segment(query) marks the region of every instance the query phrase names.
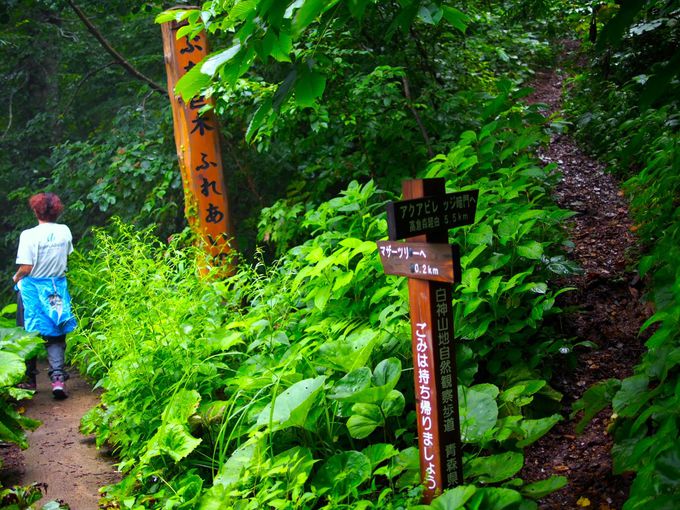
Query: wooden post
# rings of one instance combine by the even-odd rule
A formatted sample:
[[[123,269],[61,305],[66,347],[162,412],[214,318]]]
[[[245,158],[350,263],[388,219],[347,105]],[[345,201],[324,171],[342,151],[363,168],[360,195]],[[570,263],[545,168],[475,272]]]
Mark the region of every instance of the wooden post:
[[[181,172],[185,202],[185,214],[190,226],[205,243],[210,260],[206,261],[210,266],[229,258],[234,237],[221,155],[219,126],[213,111],[199,113],[203,107],[213,104],[211,99],[196,96],[187,103],[173,91],[180,78],[208,54],[208,44],[204,31],[194,37],[186,36],[176,39],[176,32],[181,25],[173,21],[161,25],[169,95],[172,107],[176,148]]]
[[[421,473],[425,488],[424,501],[428,503],[445,489],[463,484],[462,453],[457,386],[456,353],[454,339],[451,283],[460,279],[460,263],[457,248],[448,245],[448,228],[473,223],[478,195],[478,190],[446,194],[444,179],[407,180],[403,184],[404,201],[388,204],[388,226],[391,240],[407,237],[407,243],[378,242],[385,273],[408,276],[414,376]]]

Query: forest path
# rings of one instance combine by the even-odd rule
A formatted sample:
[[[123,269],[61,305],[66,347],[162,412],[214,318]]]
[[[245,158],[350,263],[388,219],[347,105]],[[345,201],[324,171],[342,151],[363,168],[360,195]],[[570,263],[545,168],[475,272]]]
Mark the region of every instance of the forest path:
[[[556,163],[563,177],[555,192],[555,200],[562,207],[576,212],[569,236],[574,245],[571,257],[583,268],[583,274],[570,277],[559,283],[577,289],[562,296],[559,305],[569,310],[560,320],[561,332],[567,338],[575,338],[575,342],[588,341],[598,345],[596,349],[580,347],[576,349],[576,367],[560,366],[553,375],[552,385],[563,394],[562,414],[568,418],[573,403],[594,383],[611,378],[623,378],[631,375],[643,349],[638,332],[647,315],[639,299],[641,283],[630,267],[629,255],[635,244],[626,201],[615,178],[604,171],[604,165],[590,157],[567,135],[554,135],[548,147],[538,154],[545,163]],[[553,428],[549,434],[527,449],[522,477],[528,481],[540,480],[553,475],[564,475],[568,480],[568,486],[540,501],[540,509],[590,508],[600,510],[620,509],[627,497],[631,479],[612,475],[611,449],[612,441],[607,431],[612,410],[607,408],[597,415],[580,436],[574,431],[577,420],[566,419]],[[528,101],[547,105],[546,113],[560,112],[564,73],[559,69],[538,73],[533,85],[535,91]],[[566,45],[567,53],[574,54],[578,49],[569,41]]]
[[[29,448],[23,452],[23,467],[18,484],[28,484],[38,482],[47,484],[46,494],[42,501],[58,499],[70,505],[71,510],[97,510],[100,487],[119,481],[111,458],[95,448],[93,436],[83,436],[79,431],[80,419],[87,411],[98,403],[98,397],[75,370],[71,370],[71,377],[67,382],[68,398],[64,400],[55,400],[51,394],[46,363],[39,363],[38,389],[33,398],[25,403],[26,415],[42,422],[40,427],[28,434]]]

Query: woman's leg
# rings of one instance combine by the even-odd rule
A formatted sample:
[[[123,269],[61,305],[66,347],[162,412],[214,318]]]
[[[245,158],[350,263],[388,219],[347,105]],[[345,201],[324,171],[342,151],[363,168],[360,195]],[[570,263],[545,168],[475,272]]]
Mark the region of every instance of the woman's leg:
[[[66,335],[61,335],[59,336],[43,336],[46,342],[47,354],[48,355],[49,369],[48,373],[51,381],[59,380],[63,382],[69,378],[69,376],[64,367],[64,361],[66,345],[65,341]]]
[[[36,377],[38,372],[37,367],[37,357],[35,356],[25,362],[26,366],[26,384],[28,388],[35,389],[36,383]],[[16,323],[17,327],[24,327],[24,310],[23,301],[21,297],[21,292],[17,292],[17,308]]]

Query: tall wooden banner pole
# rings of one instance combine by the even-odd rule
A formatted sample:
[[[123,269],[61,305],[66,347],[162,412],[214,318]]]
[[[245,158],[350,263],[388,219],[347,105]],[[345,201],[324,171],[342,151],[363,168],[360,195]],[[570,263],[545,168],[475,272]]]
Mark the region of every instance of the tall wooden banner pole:
[[[411,278],[408,281],[416,396],[421,473],[425,486],[424,502],[428,503],[446,487],[452,487],[463,483],[462,458],[456,373],[456,353],[454,342],[451,284]],[[445,184],[443,179],[405,181],[402,188],[404,199],[411,199],[445,194]],[[448,243],[447,229],[407,238],[408,241],[422,241],[428,243]]]
[[[191,99],[188,103],[175,93],[175,86],[181,77],[208,54],[208,45],[205,31],[193,37],[189,35],[177,39],[176,32],[183,24],[173,21],[161,24],[169,96],[172,108],[176,148],[181,172],[185,202],[185,214],[191,228],[200,235],[206,246],[210,260],[206,261],[207,265],[223,264],[225,258],[231,264],[230,252],[234,237],[224,176],[217,119],[212,111],[200,112],[203,108],[212,104],[212,100],[201,96]]]
[[[462,450],[457,385],[456,352],[454,340],[452,298],[452,283],[460,280],[460,259],[457,247],[448,244],[448,228],[474,223],[478,190],[446,194],[444,179],[405,180],[402,190],[405,200],[388,204],[387,215],[390,241],[379,241],[378,246],[385,273],[408,277],[414,375],[421,476],[425,489],[423,499],[427,504],[444,490],[463,483]],[[392,242],[403,238],[408,240],[404,243]]]

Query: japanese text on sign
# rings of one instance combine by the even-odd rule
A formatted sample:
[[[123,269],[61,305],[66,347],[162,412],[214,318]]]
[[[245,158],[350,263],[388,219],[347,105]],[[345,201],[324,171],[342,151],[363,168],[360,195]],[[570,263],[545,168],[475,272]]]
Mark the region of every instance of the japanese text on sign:
[[[395,240],[473,223],[478,199],[478,190],[471,190],[438,196],[425,197],[390,203],[387,208],[389,236],[391,240]]]
[[[416,324],[415,336],[417,357],[416,361],[417,379],[417,393],[419,400],[419,414],[422,430],[422,444],[423,448],[422,457],[427,464],[425,468],[425,480],[427,488],[433,491],[437,489],[437,476],[435,463],[433,462],[435,457],[432,412],[432,392],[431,361],[432,353],[428,350],[427,337],[427,323],[423,322]]]
[[[454,381],[455,376],[452,365],[452,330],[448,320],[452,315],[450,311],[450,304],[447,290],[439,287],[435,292],[435,310],[437,321],[437,347],[439,351],[439,368],[443,426],[445,432],[456,432],[456,420],[455,416],[456,406],[456,397],[453,392],[458,390]],[[458,469],[456,447],[455,443],[445,444],[447,481],[449,485],[456,485],[458,478]]]
[[[421,249],[416,251],[413,248],[406,245],[397,245],[387,244],[379,246],[381,255],[388,258],[395,257],[401,259],[408,259],[415,257],[426,259],[427,257],[425,250]]]

